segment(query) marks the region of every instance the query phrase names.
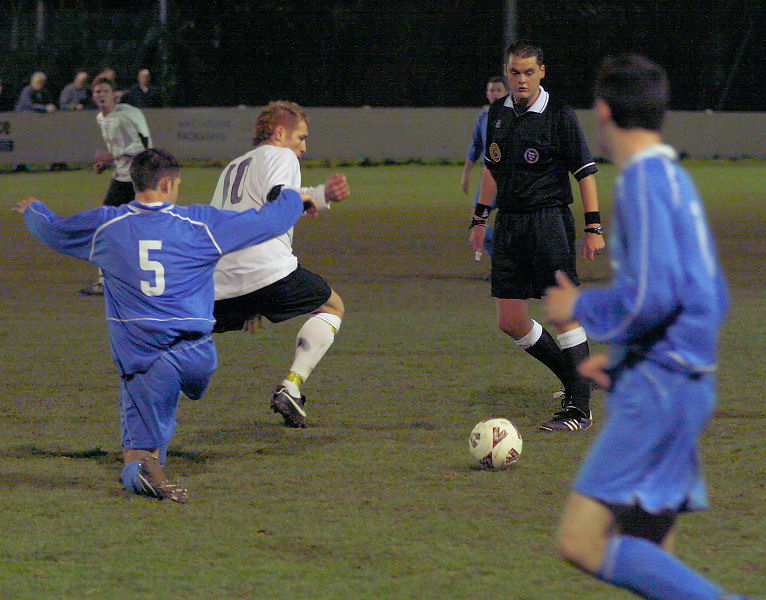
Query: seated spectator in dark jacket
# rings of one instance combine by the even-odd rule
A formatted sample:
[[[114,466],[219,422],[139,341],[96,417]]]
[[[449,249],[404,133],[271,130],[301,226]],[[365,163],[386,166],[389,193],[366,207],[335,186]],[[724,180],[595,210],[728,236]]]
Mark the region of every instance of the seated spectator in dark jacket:
[[[59,109],[65,111],[75,111],[93,107],[87,85],[88,75],[86,71],[81,70],[76,73],[74,80],[65,86],[62,90],[59,97]]]
[[[162,99],[158,89],[150,85],[150,81],[151,77],[148,69],[144,68],[138,72],[137,78],[137,82],[121,97],[120,102],[132,105],[138,108],[150,108],[162,106]]]
[[[52,101],[50,94],[44,87],[47,79],[45,74],[38,71],[31,75],[30,84],[23,88],[18,100],[16,107],[16,112],[28,112],[49,113],[57,111],[56,105]]]

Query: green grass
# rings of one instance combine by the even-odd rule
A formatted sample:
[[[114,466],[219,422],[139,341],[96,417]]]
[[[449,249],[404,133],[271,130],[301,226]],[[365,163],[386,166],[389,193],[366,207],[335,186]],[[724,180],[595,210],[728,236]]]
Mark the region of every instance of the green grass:
[[[268,395],[289,364],[299,319],[250,334],[230,333],[217,337],[220,367],[204,400],[182,402],[169,466],[190,489],[191,501],[183,506],[129,496],[119,486],[118,378],[111,362],[100,300],[79,296],[75,291],[94,274],[94,267],[47,251],[27,234],[17,214],[0,211],[2,377],[0,407],[0,598],[144,598],[149,595],[206,599],[465,599],[481,597],[626,599],[633,597],[581,575],[555,557],[553,535],[564,496],[594,433],[570,436],[540,435],[534,427],[551,413],[555,379],[495,330],[493,308],[486,283],[487,261],[476,263],[467,242],[470,203],[459,191],[460,166],[346,167],[353,196],[319,220],[299,223],[295,246],[303,265],[322,274],[344,298],[348,313],[335,344],[306,385],[310,430],[287,430],[268,409]],[[757,161],[687,162],[705,198],[731,285],[733,306],[722,336],[719,411],[703,442],[713,510],[681,519],[679,556],[727,587],[754,595],[766,588],[763,442],[764,418],[764,249],[766,245],[765,164]],[[47,200],[56,211],[68,213],[98,204],[109,181],[87,172],[0,175],[0,197],[7,207],[30,193]],[[466,437],[477,420],[505,415],[520,427],[525,443],[521,461],[508,472],[490,473],[471,467]],[[219,170],[190,168],[183,171],[183,202],[207,202]],[[604,258],[580,267],[588,286],[606,281],[609,266]],[[598,178],[604,210],[608,214],[614,170],[606,165]],[[308,185],[323,180],[329,171],[317,168],[303,172]],[[595,396],[596,430],[603,419],[603,395]]]

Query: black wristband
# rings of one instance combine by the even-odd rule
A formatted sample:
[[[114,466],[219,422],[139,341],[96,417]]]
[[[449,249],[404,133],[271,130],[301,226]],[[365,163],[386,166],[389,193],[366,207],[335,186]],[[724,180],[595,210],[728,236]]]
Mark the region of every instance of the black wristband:
[[[474,218],[481,220],[486,220],[489,216],[493,207],[477,203],[475,206],[474,214]]]
[[[584,220],[586,226],[598,223],[599,225],[601,222],[600,211],[593,211],[589,212],[584,212]]]
[[[471,222],[469,229],[471,229],[476,226],[481,226],[486,227],[486,221],[482,219],[478,219],[474,217]]]

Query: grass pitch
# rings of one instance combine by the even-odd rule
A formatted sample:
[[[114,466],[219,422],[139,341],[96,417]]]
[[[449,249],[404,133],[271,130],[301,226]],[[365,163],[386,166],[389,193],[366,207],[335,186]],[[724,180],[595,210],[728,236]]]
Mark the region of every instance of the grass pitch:
[[[80,296],[75,291],[94,275],[94,267],[47,251],[27,234],[19,217],[7,210],[0,212],[2,378],[0,400],[0,598],[144,598],[148,595],[206,599],[463,599],[494,596],[510,599],[567,598],[617,599],[633,597],[579,574],[555,557],[553,536],[563,497],[595,432],[573,435],[538,434],[535,426],[551,414],[556,380],[496,330],[487,281],[488,261],[475,262],[467,242],[470,201],[459,192],[460,167],[346,167],[353,196],[317,221],[300,222],[296,232],[296,252],[305,266],[323,275],[346,301],[347,315],[335,344],[306,385],[310,430],[288,430],[268,408],[269,393],[288,367],[299,319],[251,334],[229,333],[217,337],[220,367],[204,400],[182,402],[168,469],[190,487],[191,501],[183,506],[131,496],[121,490],[116,372],[110,358],[101,300]],[[719,412],[703,442],[713,510],[681,519],[678,555],[725,586],[750,595],[766,590],[764,490],[764,249],[766,245],[766,180],[763,161],[686,162],[705,197],[731,287],[733,306],[722,337]],[[109,181],[84,171],[0,176],[0,197],[7,208],[30,193],[65,215],[98,204]],[[477,420],[498,416],[510,418],[525,436],[521,462],[507,472],[483,472],[471,466],[466,437]],[[182,202],[208,202],[219,169],[183,169]],[[609,278],[606,258],[580,266],[586,285],[598,285]],[[604,212],[608,214],[614,170],[604,165],[598,178]],[[323,181],[329,170],[316,168],[303,172],[307,185]],[[595,431],[603,420],[603,395],[595,394]]]

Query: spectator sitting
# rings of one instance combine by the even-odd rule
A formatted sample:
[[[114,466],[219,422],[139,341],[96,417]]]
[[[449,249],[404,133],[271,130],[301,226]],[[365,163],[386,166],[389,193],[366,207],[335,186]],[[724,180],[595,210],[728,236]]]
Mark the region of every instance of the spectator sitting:
[[[149,69],[143,68],[138,72],[137,79],[137,83],[127,90],[120,100],[121,103],[130,104],[138,108],[150,108],[162,106],[162,100],[159,92],[156,87],[150,86],[151,75]]]
[[[31,77],[30,84],[23,88],[18,100],[16,107],[16,112],[27,112],[50,113],[57,111],[56,105],[52,103],[50,93],[44,88],[47,78],[43,72],[37,71]]]
[[[88,72],[81,70],[76,73],[74,80],[65,86],[62,90],[59,97],[59,109],[65,111],[73,111],[82,110],[93,106],[89,95],[89,91],[86,85],[88,78]]]

